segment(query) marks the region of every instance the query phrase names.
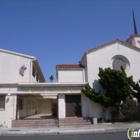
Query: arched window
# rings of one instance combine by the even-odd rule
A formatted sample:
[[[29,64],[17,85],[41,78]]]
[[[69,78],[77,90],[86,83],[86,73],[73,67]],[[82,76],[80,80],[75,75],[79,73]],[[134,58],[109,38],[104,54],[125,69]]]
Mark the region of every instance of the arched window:
[[[112,58],[112,62],[111,65],[112,63],[112,68],[116,70],[121,70],[121,65],[123,67],[126,72],[128,72],[129,68],[130,68],[130,64],[128,60],[125,56],[119,55],[117,55]]]

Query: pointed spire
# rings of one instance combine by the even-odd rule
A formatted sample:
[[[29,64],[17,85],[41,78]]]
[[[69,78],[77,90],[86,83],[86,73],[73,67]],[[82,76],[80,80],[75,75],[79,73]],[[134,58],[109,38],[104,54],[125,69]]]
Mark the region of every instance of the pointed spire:
[[[138,34],[137,31],[136,23],[134,13],[132,8],[133,21],[134,27],[134,34]]]

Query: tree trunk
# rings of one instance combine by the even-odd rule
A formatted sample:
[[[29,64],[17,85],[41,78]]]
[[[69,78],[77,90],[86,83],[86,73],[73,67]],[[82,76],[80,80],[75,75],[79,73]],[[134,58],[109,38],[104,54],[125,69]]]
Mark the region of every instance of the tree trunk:
[[[106,109],[107,108],[103,107],[102,117],[102,121],[105,122],[106,120]]]

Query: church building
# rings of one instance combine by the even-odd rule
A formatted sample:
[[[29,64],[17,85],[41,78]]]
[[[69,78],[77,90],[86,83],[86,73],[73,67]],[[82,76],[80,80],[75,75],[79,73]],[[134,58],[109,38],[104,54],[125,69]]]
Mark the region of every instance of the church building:
[[[23,54],[2,49],[0,49],[0,109],[0,124],[9,128],[13,127],[13,123],[17,120],[22,120],[31,116],[35,116],[41,114],[45,115],[46,114],[55,115],[58,120],[71,117],[72,118],[78,117],[83,118],[101,118],[102,116],[103,107],[100,104],[93,102],[84,95],[81,90],[88,82],[91,87],[97,91],[101,90],[98,80],[99,67],[103,68],[109,68],[120,70],[120,67],[123,66],[127,75],[129,76],[132,75],[135,82],[137,82],[140,78],[140,74],[139,70],[140,66],[139,59],[140,61],[140,36],[137,32],[135,19],[133,14],[134,28],[134,34],[129,37],[125,42],[119,39],[114,40],[101,45],[90,49],[85,52],[78,64],[56,64],[56,72],[57,82],[46,82],[36,57]],[[110,108],[107,111],[107,119],[111,119]]]

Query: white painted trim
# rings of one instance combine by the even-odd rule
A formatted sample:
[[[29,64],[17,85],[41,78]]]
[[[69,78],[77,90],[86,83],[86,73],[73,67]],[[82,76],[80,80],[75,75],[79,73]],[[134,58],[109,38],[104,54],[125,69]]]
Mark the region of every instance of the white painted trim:
[[[0,49],[1,52],[3,52],[11,54],[20,56],[32,59],[36,59],[37,58],[33,56],[27,55],[20,53],[15,52],[3,49]]]
[[[82,73],[82,77],[84,83],[85,81],[85,69],[83,69]]]
[[[39,87],[44,86],[50,86],[48,87],[53,86],[85,86],[83,85],[87,84],[87,82],[83,82],[79,83],[80,82],[76,83],[62,83],[58,82],[60,83],[57,82],[55,83],[18,83],[19,86],[24,86],[29,87],[27,86],[32,86],[37,87],[35,86]]]
[[[24,95],[22,94],[27,95],[31,95],[29,94],[33,95],[37,95],[39,94],[42,95],[40,94],[44,95],[43,94],[48,96],[52,95],[56,95],[61,94],[62,92],[55,91],[57,92],[51,92],[53,93],[47,92],[42,93],[40,92],[13,92],[9,94],[12,95],[20,95],[18,94]],[[64,92],[62,93],[64,94],[81,94],[81,91],[76,91],[78,92],[75,91],[73,92]],[[7,95],[7,93],[2,94],[5,95]],[[1,93],[0,92],[0,94],[1,94]]]
[[[84,85],[88,83],[86,82],[77,82],[73,83],[75,82],[70,83],[72,82],[67,83],[55,82],[51,83],[0,83],[0,86],[84,86]]]

